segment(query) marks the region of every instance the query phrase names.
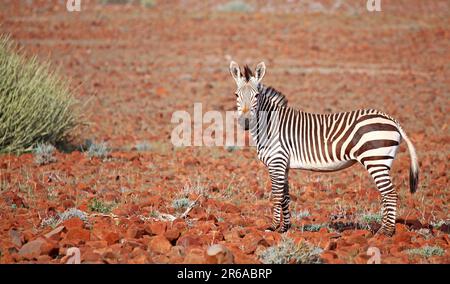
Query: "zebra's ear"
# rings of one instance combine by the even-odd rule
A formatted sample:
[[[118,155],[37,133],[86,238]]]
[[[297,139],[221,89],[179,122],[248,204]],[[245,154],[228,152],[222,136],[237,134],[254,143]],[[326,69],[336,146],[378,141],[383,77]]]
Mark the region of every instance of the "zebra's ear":
[[[260,62],[257,66],[255,72],[255,77],[259,83],[263,78],[265,74],[266,68],[266,67],[264,62]]]
[[[240,79],[241,75],[240,68],[238,64],[236,62],[232,61],[231,60],[230,67],[230,72],[233,78],[237,81]]]

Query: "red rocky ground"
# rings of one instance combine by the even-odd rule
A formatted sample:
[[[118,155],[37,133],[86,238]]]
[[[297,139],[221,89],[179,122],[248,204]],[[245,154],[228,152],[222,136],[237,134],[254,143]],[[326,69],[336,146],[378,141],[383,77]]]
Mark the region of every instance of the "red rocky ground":
[[[205,257],[205,250],[212,244],[222,244],[232,253],[235,263],[260,263],[259,253],[278,243],[282,235],[262,230],[270,221],[269,182],[265,167],[256,159],[255,150],[249,147],[228,151],[221,147],[187,147],[174,149],[170,141],[172,113],[178,109],[192,113],[194,101],[203,103],[203,111],[212,110],[226,111],[235,109],[234,84],[227,70],[230,58],[242,63],[255,64],[263,59],[268,67],[265,82],[275,86],[286,94],[290,104],[311,112],[334,112],[366,107],[378,108],[398,119],[416,146],[420,161],[421,179],[418,192],[410,196],[408,188],[409,156],[403,144],[392,171],[400,195],[397,234],[391,238],[376,236],[368,229],[354,226],[361,218],[379,211],[379,195],[366,172],[359,165],[337,173],[325,174],[291,171],[290,177],[293,212],[309,211],[309,216],[293,219],[294,226],[286,235],[298,242],[304,240],[323,249],[321,257],[325,263],[367,263],[367,248],[374,246],[381,250],[381,263],[450,263],[449,212],[449,161],[450,33],[450,6],[446,0],[423,1],[415,0],[383,1],[383,12],[367,13],[364,1],[320,1],[249,1],[255,8],[254,12],[231,13],[218,11],[217,6],[225,1],[158,1],[153,8],[143,8],[138,5],[104,5],[93,1],[83,0],[81,13],[68,13],[61,1],[33,1],[31,6],[28,2],[7,0],[0,3],[0,32],[8,32],[27,52],[52,61],[72,83],[76,97],[84,103],[84,111],[89,125],[80,131],[80,140],[106,141],[114,150],[107,159],[89,158],[84,152],[58,153],[56,163],[40,166],[35,164],[32,154],[0,156],[0,263],[61,263],[67,261],[66,250],[74,246],[80,249],[82,263],[191,263],[218,262],[215,258]],[[160,213],[178,216],[185,210],[175,210],[172,203],[182,197],[198,203],[187,216],[173,221],[159,221]],[[43,225],[43,221],[74,207],[86,213],[87,220],[73,218],[56,225]],[[410,249],[428,246],[442,247],[444,254],[429,257],[408,253]],[[148,151],[136,151],[135,144],[147,140],[152,148]],[[106,206],[105,210],[92,205],[96,203]],[[318,229],[313,232],[304,229],[312,226]]]

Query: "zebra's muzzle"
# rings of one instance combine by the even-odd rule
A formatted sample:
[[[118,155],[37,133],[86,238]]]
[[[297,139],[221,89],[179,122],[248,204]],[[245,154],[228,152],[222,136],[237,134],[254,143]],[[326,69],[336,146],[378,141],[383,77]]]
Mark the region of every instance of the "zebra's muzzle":
[[[244,116],[241,116],[238,118],[238,122],[241,127],[246,131],[249,130],[250,126],[250,120],[248,117]]]

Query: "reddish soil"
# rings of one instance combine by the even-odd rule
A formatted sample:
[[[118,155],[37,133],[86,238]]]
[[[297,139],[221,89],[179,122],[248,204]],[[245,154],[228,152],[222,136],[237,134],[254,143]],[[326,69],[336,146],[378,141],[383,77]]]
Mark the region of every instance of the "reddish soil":
[[[374,236],[371,230],[352,224],[366,214],[379,212],[379,195],[371,179],[360,165],[331,174],[290,171],[292,212],[309,210],[310,216],[292,219],[294,226],[286,235],[297,241],[304,240],[323,249],[322,258],[325,263],[364,263],[368,262],[367,249],[373,246],[381,250],[381,263],[450,263],[449,211],[450,105],[450,4],[444,0],[423,1],[413,0],[383,1],[383,12],[370,13],[365,10],[365,1],[342,1],[342,5],[332,11],[333,1],[250,1],[258,9],[247,13],[229,13],[216,11],[217,4],[227,1],[157,1],[156,7],[144,9],[138,5],[103,5],[95,1],[82,0],[82,12],[68,13],[61,1],[33,1],[33,6],[24,1],[7,0],[0,3],[0,32],[7,32],[30,54],[49,59],[71,81],[76,97],[82,101],[88,125],[81,130],[79,140],[88,139],[107,142],[113,149],[108,159],[89,158],[85,152],[57,153],[57,162],[41,166],[35,164],[32,154],[0,156],[0,263],[61,263],[67,261],[66,250],[74,245],[81,250],[81,263],[192,263],[215,262],[204,255],[210,244],[222,244],[230,250],[236,263],[259,263],[258,254],[281,239],[281,234],[262,230],[269,224],[271,216],[269,179],[265,167],[257,160],[255,150],[250,147],[228,151],[222,147],[187,147],[174,149],[170,141],[172,113],[178,109],[192,113],[194,101],[203,103],[203,111],[212,110],[226,111],[235,109],[234,83],[228,72],[229,59],[253,65],[264,59],[267,66],[265,82],[276,87],[286,95],[291,105],[312,112],[335,112],[367,107],[383,110],[399,120],[416,147],[420,161],[420,184],[417,194],[409,194],[409,155],[403,142],[392,172],[400,196],[397,232],[394,237]],[[185,211],[173,209],[173,201],[183,196],[183,188],[204,188],[204,197],[192,190],[187,197],[197,204],[187,217],[169,221],[158,221],[157,212],[178,215]],[[44,219],[74,207],[88,214],[87,222],[72,218],[54,228],[41,225]],[[427,257],[408,253],[409,249],[427,246],[441,246],[444,255]],[[92,209],[93,200],[112,206],[112,211],[101,214]],[[140,152],[134,146],[139,141],[149,141],[151,150]],[[314,232],[301,229],[319,224],[327,225]],[[315,11],[313,4],[321,2],[326,11]]]

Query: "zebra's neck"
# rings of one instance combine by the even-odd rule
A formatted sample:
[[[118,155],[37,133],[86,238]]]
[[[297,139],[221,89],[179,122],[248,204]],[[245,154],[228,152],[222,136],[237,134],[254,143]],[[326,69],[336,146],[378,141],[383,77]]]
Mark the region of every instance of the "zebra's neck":
[[[258,96],[256,120],[250,128],[250,133],[257,147],[258,156],[263,155],[269,145],[273,145],[274,139],[278,140],[279,126],[280,121],[279,117],[281,112],[287,107],[287,98],[280,92],[271,87],[267,87],[262,84],[258,85],[259,96]]]
[[[263,84],[259,84],[258,87],[259,94],[258,101],[258,110],[261,111],[269,111],[267,110],[273,111],[275,108],[286,107],[288,102],[286,98],[283,94],[272,87],[268,86],[264,86]]]

